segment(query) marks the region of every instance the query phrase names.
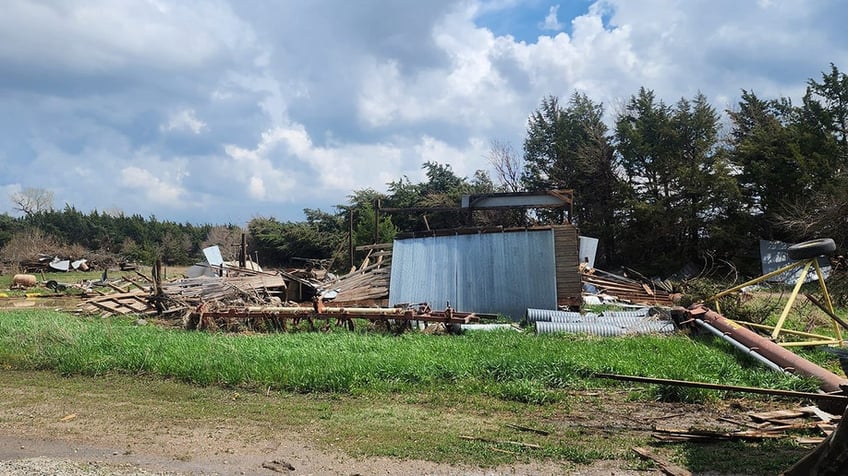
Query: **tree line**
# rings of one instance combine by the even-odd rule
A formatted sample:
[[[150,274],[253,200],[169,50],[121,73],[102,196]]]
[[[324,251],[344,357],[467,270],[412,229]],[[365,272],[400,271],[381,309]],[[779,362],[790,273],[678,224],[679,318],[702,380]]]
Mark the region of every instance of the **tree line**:
[[[848,241],[848,77],[834,64],[817,79],[809,79],[799,106],[787,98],[760,98],[754,91],[742,90],[738,104],[721,114],[702,93],[667,104],[652,90],[642,87],[608,118],[605,106],[578,91],[565,99],[549,95],[528,118],[526,136],[519,152],[509,144],[493,140],[488,155],[494,174],[481,170],[469,177],[456,176],[450,165],[431,161],[423,164],[425,180],[415,183],[405,176],[387,184],[386,193],[368,189],[352,191],[347,201],[331,210],[305,209],[305,220],[282,222],[273,217],[254,217],[244,230],[234,225],[181,224],[119,213],[80,212],[71,205],[57,211],[43,202],[53,195],[37,190],[11,197],[24,217],[0,216],[0,248],[16,235],[35,228],[64,242],[116,253],[130,260],[149,261],[158,257],[171,264],[187,264],[199,258],[202,246],[220,243],[225,256],[233,256],[242,232],[248,236],[250,254],[269,266],[302,266],[305,261],[321,259],[334,270],[344,270],[362,256],[350,251],[351,246],[390,241],[397,233],[475,225],[523,226],[560,220],[550,211],[475,211],[470,224],[465,213],[443,209],[457,206],[465,194],[573,189],[575,197],[572,220],[582,235],[599,238],[598,266],[611,268],[623,265],[666,277],[686,264],[708,261],[734,264],[748,274],[759,274],[758,240],[796,241],[820,237],[833,237],[841,251]],[[420,209],[414,213],[380,213],[379,207]]]

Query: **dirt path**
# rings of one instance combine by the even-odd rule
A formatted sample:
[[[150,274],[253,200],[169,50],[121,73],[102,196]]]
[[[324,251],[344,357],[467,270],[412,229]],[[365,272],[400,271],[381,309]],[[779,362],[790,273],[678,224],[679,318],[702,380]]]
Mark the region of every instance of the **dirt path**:
[[[213,417],[185,418],[173,407],[186,408],[182,404],[170,405],[157,399],[139,398],[129,384],[99,383],[98,379],[66,379],[47,373],[34,373],[34,377],[0,369],[0,474],[7,475],[133,475],[137,474],[198,475],[418,475],[579,474],[602,474],[609,475],[652,474],[621,469],[624,462],[608,461],[581,468],[563,466],[554,462],[523,463],[495,468],[485,468],[383,457],[355,458],[336,448],[316,444],[320,435],[307,424],[294,432],[282,422],[270,421],[258,428],[257,420],[216,416],[216,407],[207,409]]]
[[[547,459],[517,458],[520,463],[484,468],[414,459],[351,456],[350,434],[326,434],[330,426],[320,423],[321,415],[300,412],[294,399],[309,400],[309,396],[272,397],[257,393],[236,398],[231,390],[213,389],[122,376],[64,378],[48,372],[19,372],[0,369],[0,474],[7,475],[211,475],[497,475],[506,474],[640,475],[662,474],[650,464],[639,464],[629,447],[648,441],[652,424],[686,428],[692,425],[718,425],[720,416],[739,417],[752,408],[729,402],[717,406],[685,405],[647,401],[628,401],[625,394],[607,393],[603,399],[584,396],[583,402],[568,412],[550,412],[544,418],[551,430],[602,445],[607,437],[619,442],[619,447],[607,448],[615,457],[583,466]],[[376,412],[387,411],[377,399],[363,403]],[[758,449],[758,458],[767,458],[771,448]],[[770,402],[765,407],[786,407],[786,403]],[[805,451],[793,449],[795,460]],[[408,438],[402,431],[395,432],[396,438]],[[361,431],[367,433],[377,429],[365,426]],[[447,418],[462,418],[462,414],[452,414]],[[748,400],[743,405],[761,405]],[[742,470],[749,475],[754,466]],[[481,451],[498,451],[492,446]]]
[[[206,427],[188,428],[173,428],[164,434],[128,434],[120,429],[106,432],[77,432],[66,435],[50,435],[33,428],[29,430],[21,428],[4,428],[0,437],[0,473],[8,475],[52,474],[87,475],[115,474],[268,475],[278,474],[307,475],[400,475],[423,474],[441,475],[456,474],[479,475],[502,474],[560,474],[564,468],[553,464],[522,464],[508,467],[483,469],[463,466],[455,466],[415,460],[402,460],[380,457],[354,459],[340,452],[319,450],[296,433],[279,432],[273,440],[246,441],[235,432]],[[605,463],[573,474],[644,474],[620,470]],[[88,422],[95,428],[104,422]]]

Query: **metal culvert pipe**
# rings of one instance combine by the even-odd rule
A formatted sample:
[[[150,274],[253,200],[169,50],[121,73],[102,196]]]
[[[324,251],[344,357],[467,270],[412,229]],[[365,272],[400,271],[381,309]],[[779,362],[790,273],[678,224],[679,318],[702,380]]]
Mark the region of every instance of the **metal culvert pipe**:
[[[601,314],[606,317],[644,317],[649,315],[650,308],[641,308],[641,309],[630,311],[605,311]]]
[[[561,319],[577,319],[589,316],[596,316],[596,314],[589,313],[585,314],[582,314],[578,312],[564,311],[528,308],[526,312],[526,317],[528,322],[534,322],[543,321],[550,322],[553,316],[556,316]]]
[[[848,385],[848,379],[837,375],[811,362],[746,328],[729,320],[720,314],[700,304],[695,304],[686,311],[690,318],[702,320],[714,327],[724,334],[748,348],[754,350],[768,360],[773,362],[782,369],[789,372],[816,378],[822,382],[820,389],[828,393],[843,393],[842,385]]]
[[[600,336],[617,336],[623,333],[621,328],[607,324],[588,323],[576,322],[556,322],[536,321],[536,334],[543,334],[567,333],[582,334],[588,334]]]
[[[596,315],[592,314],[590,315],[578,315],[574,316],[566,315],[551,315],[549,321],[550,322],[573,322],[577,323],[582,322],[598,322],[600,319],[600,317]]]
[[[536,334],[568,333],[587,334],[605,337],[639,334],[662,333],[669,333],[674,331],[674,326],[672,322],[668,321],[644,321],[631,325],[618,325],[608,322],[554,322],[536,321]]]
[[[598,323],[605,324],[610,324],[620,326],[626,326],[637,325],[642,322],[658,321],[659,320],[643,317],[609,317],[602,315],[600,316],[593,316],[572,318],[572,317],[551,316],[550,322]]]

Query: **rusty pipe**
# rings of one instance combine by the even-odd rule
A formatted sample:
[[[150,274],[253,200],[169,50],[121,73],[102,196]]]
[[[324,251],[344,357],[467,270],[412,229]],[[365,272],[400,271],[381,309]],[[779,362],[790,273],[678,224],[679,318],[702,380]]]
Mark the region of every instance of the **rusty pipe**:
[[[368,315],[383,316],[390,317],[404,314],[406,310],[399,308],[354,307],[322,307],[320,314],[345,314]],[[285,306],[281,307],[269,306],[249,306],[245,309],[250,313],[266,313],[293,314],[312,313],[314,309],[306,307],[289,307]]]
[[[820,389],[828,393],[843,392],[842,385],[848,385],[848,379],[835,374],[813,363],[748,329],[731,321],[720,314],[700,304],[690,306],[687,312],[692,319],[699,319],[718,329],[724,334],[779,366],[783,370],[793,373],[816,378],[821,381]]]

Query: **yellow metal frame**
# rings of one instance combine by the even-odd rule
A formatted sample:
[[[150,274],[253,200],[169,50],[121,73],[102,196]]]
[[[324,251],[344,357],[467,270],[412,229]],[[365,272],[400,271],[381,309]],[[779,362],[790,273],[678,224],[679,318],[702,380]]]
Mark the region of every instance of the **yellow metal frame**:
[[[745,322],[738,322],[739,324],[762,329],[771,330],[771,339],[776,341],[781,333],[809,338],[813,340],[777,343],[785,347],[794,346],[843,345],[841,329],[837,323],[831,319],[837,338],[783,328],[786,319],[809,272],[810,268],[814,267],[824,298],[826,307],[833,315],[834,311],[832,301],[826,286],[824,277],[816,258],[803,259],[744,283],[721,292],[717,294],[708,300],[714,303],[716,311],[720,313],[719,299],[736,292],[745,287],[762,282],[770,278],[797,268],[803,268],[775,326],[770,326]]]

